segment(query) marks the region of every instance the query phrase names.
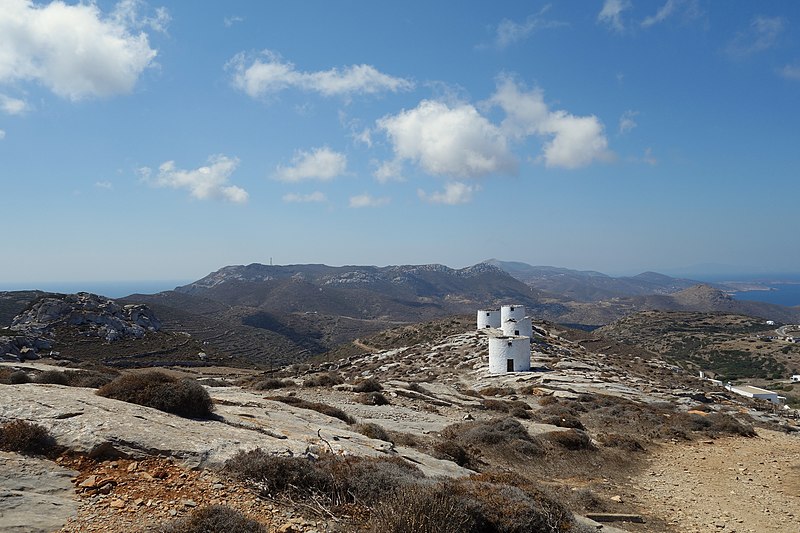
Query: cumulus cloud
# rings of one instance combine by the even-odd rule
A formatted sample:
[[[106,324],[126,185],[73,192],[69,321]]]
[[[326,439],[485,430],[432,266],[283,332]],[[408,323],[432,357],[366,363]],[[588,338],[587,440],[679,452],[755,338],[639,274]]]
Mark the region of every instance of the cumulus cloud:
[[[152,170],[146,167],[139,170],[140,176],[146,181],[157,187],[165,187],[188,190],[192,197],[200,200],[211,199],[221,199],[235,203],[245,203],[249,196],[246,190],[240,187],[228,184],[230,177],[240,162],[237,158],[230,158],[224,155],[214,155],[209,158],[208,165],[192,170],[177,169],[174,161],[168,161],[159,166],[158,174],[152,179]]]
[[[596,160],[606,160],[611,157],[603,125],[598,118],[592,115],[586,116],[576,116],[563,110],[551,111],[544,101],[543,93],[539,88],[524,92],[511,78],[501,78],[497,89],[490,102],[500,107],[507,114],[501,125],[503,131],[511,137],[519,139],[533,134],[546,139],[542,156],[546,166],[572,169],[585,166]]]
[[[403,163],[401,159],[394,159],[386,161],[380,163],[373,174],[377,181],[384,184],[390,182],[395,181],[399,182],[406,181],[402,174],[403,168]]]
[[[297,70],[294,64],[285,61],[276,53],[266,50],[257,57],[249,59],[245,53],[238,54],[228,63],[227,68],[233,72],[233,86],[251,97],[256,98],[267,96],[291,88],[318,93],[324,96],[350,96],[360,94],[372,94],[403,91],[413,89],[413,83],[409,80],[384,74],[372,66],[364,64],[347,66],[341,69],[334,68],[323,71],[305,72]]]
[[[476,185],[468,185],[461,182],[454,181],[445,183],[444,190],[431,193],[426,193],[423,189],[418,189],[417,193],[421,200],[431,203],[453,205],[467,203],[471,201],[473,193],[481,188]]]
[[[549,167],[578,168],[599,160],[607,160],[611,157],[603,124],[596,116],[577,116],[562,110],[551,110],[545,102],[541,89],[524,90],[508,77],[499,78],[496,91],[483,107],[500,107],[506,116],[498,126],[469,103],[450,104],[438,101],[424,100],[416,108],[380,118],[377,122],[377,128],[385,133],[393,145],[394,158],[380,165],[374,176],[380,181],[388,181],[400,175],[403,161],[411,162],[430,175],[443,176],[453,179],[474,178],[497,174],[514,174],[519,164],[511,146],[533,136],[543,139],[541,160]]]
[[[112,183],[109,181],[99,181],[94,183],[95,187],[108,190],[112,189],[113,187]]]
[[[680,0],[667,0],[663,6],[657,11],[655,15],[647,17],[642,21],[641,25],[644,27],[648,27],[662,22],[671,16],[675,12]]]
[[[516,171],[517,163],[508,146],[507,140],[499,128],[479,113],[475,107],[469,104],[449,105],[439,101],[423,100],[416,108],[390,116],[385,116],[377,122],[378,128],[386,133],[392,142],[396,159],[413,161],[429,174],[453,177],[477,177],[497,173],[512,173]]]
[[[147,34],[131,22],[130,2],[123,2],[123,9],[105,17],[94,3],[67,4],[61,1],[55,1],[43,6],[34,3],[30,0],[4,0],[0,15],[0,84],[28,81],[39,83],[59,96],[73,100],[96,96],[101,97],[130,92],[143,71],[152,64],[157,52],[150,47]]]
[[[388,204],[390,200],[388,197],[374,197],[369,194],[366,193],[350,197],[349,202],[349,207],[354,208],[379,207]]]
[[[7,114],[14,115],[19,115],[28,110],[28,105],[24,100],[13,98],[3,94],[0,94],[0,109]]]
[[[549,3],[541,9],[538,13],[531,15],[521,22],[517,22],[507,19],[502,20],[498,25],[496,29],[495,44],[498,48],[503,48],[527,38],[534,33],[541,30],[566,26],[568,23],[546,19],[544,16],[551,6]]]
[[[620,117],[618,130],[621,135],[626,133],[634,129],[637,125],[636,121],[634,120],[638,113],[637,111],[627,110]]]
[[[769,49],[777,45],[780,36],[785,30],[787,23],[783,17],[778,17],[755,16],[746,30],[739,32],[729,44],[727,50],[729,55],[736,58],[744,58]]]
[[[793,65],[787,65],[780,69],[780,75],[787,79],[794,80],[800,80],[800,65],[797,64]]]
[[[597,18],[599,22],[606,24],[616,31],[621,32],[625,29],[624,23],[622,19],[623,12],[631,8],[631,3],[627,0],[605,0],[604,4]]]
[[[346,171],[347,159],[345,155],[334,151],[327,147],[319,147],[309,152],[301,150],[297,151],[292,160],[292,165],[287,167],[278,167],[274,177],[278,180],[288,182],[298,182],[308,180],[314,180],[329,181],[342,174]]]
[[[325,194],[318,191],[307,194],[289,193],[282,197],[283,202],[288,203],[315,203],[324,202],[328,199]]]

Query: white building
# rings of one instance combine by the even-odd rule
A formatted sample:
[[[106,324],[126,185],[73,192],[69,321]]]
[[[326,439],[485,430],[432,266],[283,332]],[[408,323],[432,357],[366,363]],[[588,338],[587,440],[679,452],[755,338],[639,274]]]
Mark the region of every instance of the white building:
[[[500,310],[478,310],[477,315],[477,329],[486,332],[489,338],[489,373],[494,374],[501,374],[511,372],[522,372],[530,370],[531,362],[530,340],[532,336],[533,330],[531,319],[525,316],[525,309],[523,305],[503,305]]]
[[[525,317],[521,319],[508,319],[502,323],[502,330],[505,336],[523,336],[531,338],[533,333],[532,323],[530,317]]]
[[[501,328],[501,311],[497,308],[492,310],[479,310],[477,313],[477,329],[494,328]]]
[[[731,392],[747,397],[755,399],[767,400],[775,404],[781,404],[785,398],[780,396],[776,393],[765,389],[748,385],[742,385],[738,386],[726,385],[725,388]]]
[[[501,374],[511,372],[521,372],[530,371],[531,355],[529,337],[513,336],[489,336],[489,372],[492,374]]]
[[[800,375],[792,375],[790,379],[791,382],[794,383],[800,383]]]

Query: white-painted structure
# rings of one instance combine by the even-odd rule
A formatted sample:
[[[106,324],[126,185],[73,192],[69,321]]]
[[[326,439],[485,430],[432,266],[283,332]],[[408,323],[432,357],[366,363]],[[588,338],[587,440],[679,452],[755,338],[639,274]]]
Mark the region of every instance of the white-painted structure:
[[[800,383],[800,375],[792,375],[790,379],[791,382],[794,383]]]
[[[530,371],[531,352],[530,349],[530,339],[527,337],[509,336],[489,336],[489,372],[492,374],[500,374],[510,372],[521,372]]]
[[[528,316],[521,319],[509,319],[502,323],[502,330],[504,335],[509,336],[519,336],[532,337],[533,331],[531,319]]]
[[[757,387],[747,385],[733,386],[729,384],[724,387],[731,392],[750,398],[766,400],[776,404],[781,404],[785,397],[780,397],[777,393]]]
[[[497,309],[491,310],[479,310],[477,313],[477,329],[494,328],[501,328],[501,311]]]
[[[501,308],[501,324],[511,319],[520,320],[525,318],[525,306],[519,305],[511,304],[513,305],[503,305]]]

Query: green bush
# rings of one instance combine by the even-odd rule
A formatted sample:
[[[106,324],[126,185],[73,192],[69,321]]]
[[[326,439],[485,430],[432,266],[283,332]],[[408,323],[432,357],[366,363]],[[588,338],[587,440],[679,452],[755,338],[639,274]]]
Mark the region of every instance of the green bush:
[[[188,418],[207,418],[212,415],[213,403],[207,391],[195,381],[190,379],[176,379],[159,371],[148,371],[150,372],[125,374],[104,385],[97,391],[98,395],[149,407]]]
[[[47,455],[53,451],[56,446],[54,438],[50,435],[46,428],[40,425],[21,420],[13,420],[0,426],[0,449],[29,455]]]
[[[256,521],[249,518],[240,512],[225,506],[217,505],[212,505],[195,510],[188,516],[164,525],[157,531],[163,533],[267,533],[268,529]]]

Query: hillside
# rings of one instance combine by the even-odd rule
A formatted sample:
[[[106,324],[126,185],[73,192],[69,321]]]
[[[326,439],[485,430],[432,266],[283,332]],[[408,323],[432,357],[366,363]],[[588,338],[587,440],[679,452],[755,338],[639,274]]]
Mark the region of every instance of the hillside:
[[[501,269],[535,289],[554,295],[580,302],[594,302],[619,297],[640,296],[654,294],[669,294],[695,285],[700,282],[686,279],[674,278],[654,272],[646,272],[632,277],[614,277],[595,271],[581,271],[549,266],[534,266],[520,262],[509,262],[492,259],[484,262]]]
[[[186,419],[148,407],[95,395],[91,388],[35,383],[5,384],[12,373],[35,380],[63,369],[38,363],[0,364],[0,424],[17,419],[36,422],[50,432],[62,450],[55,462],[0,451],[0,472],[25,472],[24,483],[0,475],[0,490],[17,486],[11,510],[0,505],[6,523],[26,524],[29,530],[79,532],[99,525],[109,533],[148,530],[192,516],[209,505],[223,503],[275,532],[374,531],[381,509],[418,516],[428,512],[447,523],[467,512],[492,525],[467,531],[536,531],[576,533],[600,529],[602,519],[604,532],[663,533],[702,529],[709,520],[745,529],[790,532],[794,521],[785,514],[799,504],[791,472],[799,465],[796,421],[703,381],[647,350],[569,340],[582,333],[539,321],[532,355],[534,371],[497,376],[487,375],[487,336],[471,328],[468,319],[455,318],[392,328],[362,340],[371,349],[310,364],[295,364],[269,373],[225,368],[190,368],[169,372],[204,383],[215,404],[215,414],[206,420]],[[458,513],[436,515],[426,503],[445,493]],[[733,480],[743,472],[780,490],[765,494],[762,485]],[[409,495],[424,489],[425,499],[398,500],[393,488]],[[290,484],[268,486],[270,467]],[[35,505],[40,490],[59,505]],[[329,488],[330,479],[350,490],[343,496]],[[690,473],[701,456],[703,477],[696,479]],[[729,448],[739,464],[734,472],[726,460]]]
[[[649,311],[645,311],[628,316],[593,332],[592,336],[600,342],[611,340],[646,350],[694,372],[701,370],[709,371],[725,382],[746,379],[770,387],[773,380],[785,381],[800,368],[800,346],[775,339],[775,326],[766,324],[764,320],[738,314]]]

